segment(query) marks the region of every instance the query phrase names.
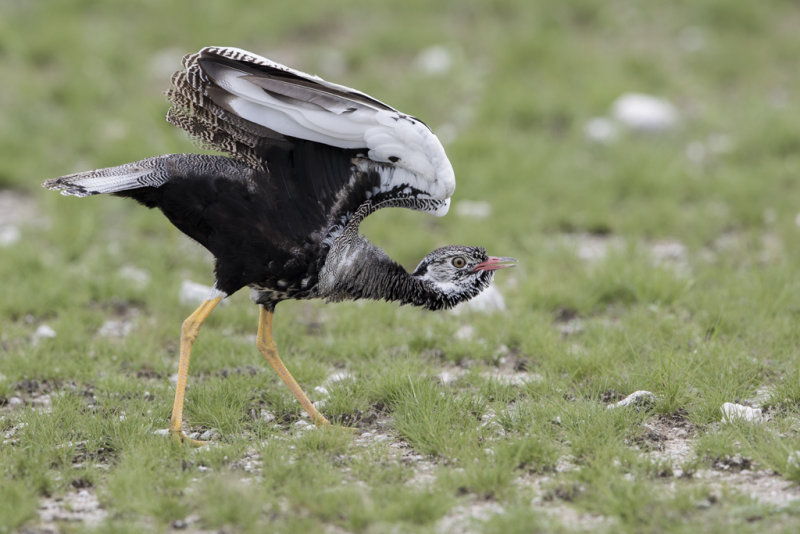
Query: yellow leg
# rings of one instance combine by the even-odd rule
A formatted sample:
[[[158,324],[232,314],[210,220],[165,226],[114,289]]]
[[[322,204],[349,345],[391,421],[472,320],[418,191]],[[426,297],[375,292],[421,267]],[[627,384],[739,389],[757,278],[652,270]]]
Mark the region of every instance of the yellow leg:
[[[259,323],[257,335],[257,346],[268,362],[274,369],[291,391],[317,426],[326,425],[330,425],[329,421],[314,407],[278,356],[277,347],[273,339],[272,330],[273,311],[267,311],[262,305],[260,309]]]
[[[183,431],[182,424],[182,417],[185,393],[192,345],[197,337],[200,327],[206,319],[223,298],[221,297],[205,300],[183,323],[181,332],[179,370],[170,426],[170,433],[173,438],[182,441],[188,441],[197,446],[202,445],[202,442],[188,438]]]

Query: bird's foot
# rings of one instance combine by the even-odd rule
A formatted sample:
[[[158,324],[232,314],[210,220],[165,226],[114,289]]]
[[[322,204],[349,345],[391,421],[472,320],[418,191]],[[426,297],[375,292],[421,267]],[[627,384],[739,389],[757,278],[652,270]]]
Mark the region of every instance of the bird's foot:
[[[342,424],[336,423],[332,423],[320,413],[316,412],[313,416],[309,415],[309,417],[312,421],[316,427],[322,430],[327,429],[341,429],[354,434],[360,433],[361,429],[354,427],[346,426]]]
[[[328,419],[318,412],[310,413],[309,416],[315,426],[320,427],[330,427],[331,425]]]
[[[189,443],[193,447],[201,447],[208,444],[208,441],[198,440],[192,438],[187,435],[182,429],[176,430],[170,429],[170,436],[172,440],[181,443]]]

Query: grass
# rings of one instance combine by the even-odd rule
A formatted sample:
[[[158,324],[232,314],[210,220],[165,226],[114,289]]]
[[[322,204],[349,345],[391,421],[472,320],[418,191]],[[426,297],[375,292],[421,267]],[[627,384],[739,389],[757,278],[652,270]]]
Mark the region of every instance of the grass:
[[[198,531],[497,532],[791,532],[800,527],[799,464],[800,371],[798,354],[800,146],[800,101],[796,99],[799,9],[794,2],[776,1],[767,9],[746,1],[701,0],[668,3],[492,1],[373,3],[344,0],[318,5],[283,2],[169,3],[86,2],[0,2],[0,196],[13,199],[0,215],[0,230],[14,221],[22,236],[0,252],[0,532],[49,528],[38,507],[54,504],[60,532]],[[328,417],[359,430],[308,429],[292,396],[259,356],[254,343],[257,312],[243,291],[211,316],[195,345],[185,415],[194,432],[215,431],[214,446],[198,449],[178,446],[154,432],[169,424],[180,323],[193,309],[177,299],[182,280],[211,283],[209,255],[169,226],[161,215],[117,198],[66,199],[38,188],[45,178],[196,147],[161,119],[167,107],[161,94],[181,56],[209,43],[245,47],[367,92],[419,117],[444,135],[459,180],[454,202],[485,199],[493,209],[487,220],[451,214],[440,220],[397,209],[376,213],[361,229],[409,269],[431,248],[448,243],[482,244],[493,254],[516,256],[521,265],[496,277],[508,309],[504,314],[432,313],[380,303],[283,302],[275,317],[276,338],[285,363]],[[661,95],[676,104],[679,126],[658,136],[623,132],[615,143],[587,141],[582,128],[626,91]],[[721,423],[723,402],[752,404],[759,398],[767,421]],[[452,63],[444,73],[425,73],[415,59],[430,46],[444,46]],[[638,409],[605,408],[641,388],[655,393],[655,402]],[[78,522],[64,519],[80,491],[97,500]],[[108,319],[130,324],[128,336],[101,334]],[[678,253],[653,260],[660,247],[678,245]],[[45,324],[57,333],[51,338],[35,334]],[[765,497],[764,484],[776,489],[777,500]]]

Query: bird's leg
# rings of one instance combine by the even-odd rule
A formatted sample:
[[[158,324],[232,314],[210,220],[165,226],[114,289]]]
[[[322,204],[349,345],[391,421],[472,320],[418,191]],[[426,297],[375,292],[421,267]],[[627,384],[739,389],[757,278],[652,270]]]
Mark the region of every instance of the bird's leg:
[[[291,391],[317,426],[326,425],[330,425],[329,421],[315,408],[283,363],[278,355],[277,348],[272,335],[272,328],[273,312],[268,310],[264,306],[260,306],[260,310],[259,323],[257,335],[257,346],[268,362],[274,369]]]
[[[192,345],[197,337],[200,327],[206,319],[223,298],[218,297],[205,300],[182,324],[181,332],[179,368],[177,378],[176,390],[172,412],[170,427],[170,434],[175,440],[188,441],[193,445],[200,446],[203,442],[190,439],[184,432],[182,426],[182,417],[185,393]]]

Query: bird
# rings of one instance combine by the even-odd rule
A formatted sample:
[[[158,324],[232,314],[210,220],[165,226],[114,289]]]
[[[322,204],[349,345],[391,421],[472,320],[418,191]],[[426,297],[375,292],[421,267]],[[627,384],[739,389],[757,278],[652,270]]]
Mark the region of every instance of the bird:
[[[182,322],[177,381],[169,430],[171,437],[197,446],[203,443],[189,438],[184,430],[183,411],[192,348],[203,323],[221,301],[246,286],[259,310],[256,346],[317,426],[331,424],[312,404],[279,357],[273,334],[273,317],[277,304],[288,299],[323,299],[329,302],[362,299],[382,300],[437,310],[450,308],[475,296],[491,284],[495,271],[515,265],[515,258],[490,256],[479,246],[445,246],[429,252],[411,273],[359,233],[359,224],[377,209],[400,206],[442,217],[447,213],[455,186],[455,173],[440,141],[421,120],[401,112],[360,91],[327,81],[236,47],[207,47],[183,57],[182,68],[173,74],[167,95],[170,105],[166,119],[206,147],[222,154],[167,154],[112,167],[71,174],[45,181],[42,187],[78,197],[106,194],[133,199],[148,208],[158,208],[174,226],[211,252],[215,260],[215,282],[207,298]]]

